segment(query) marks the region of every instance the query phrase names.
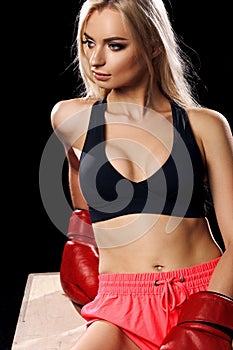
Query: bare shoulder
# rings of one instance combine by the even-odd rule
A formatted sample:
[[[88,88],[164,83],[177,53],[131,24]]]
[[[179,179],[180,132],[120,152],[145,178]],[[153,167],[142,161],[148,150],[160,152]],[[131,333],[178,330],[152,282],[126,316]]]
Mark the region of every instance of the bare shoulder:
[[[92,99],[84,98],[73,98],[75,99],[62,100],[56,103],[52,109],[51,114],[51,123],[53,128],[56,129],[61,124],[71,117],[80,114],[78,113],[82,113],[82,116],[86,114],[81,112],[83,112],[88,111],[96,100]]]
[[[191,125],[196,136],[202,138],[202,139],[208,137],[224,134],[229,137],[231,134],[230,126],[228,121],[226,117],[221,113],[215,110],[208,108],[200,107],[202,108],[196,107],[198,108],[191,108],[186,110]]]
[[[57,135],[61,141],[68,148],[71,146],[81,150],[88,127],[92,105],[97,101],[93,99],[81,98],[74,98],[76,99],[63,100],[56,103],[53,108],[51,112],[51,123],[54,130]]]

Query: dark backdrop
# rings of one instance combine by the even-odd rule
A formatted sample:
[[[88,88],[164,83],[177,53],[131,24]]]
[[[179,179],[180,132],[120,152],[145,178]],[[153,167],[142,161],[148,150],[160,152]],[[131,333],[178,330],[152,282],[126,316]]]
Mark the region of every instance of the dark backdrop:
[[[48,2],[35,2],[24,9],[21,4],[13,5],[8,11],[7,44],[4,48],[2,72],[5,77],[3,99],[5,110],[2,114],[2,137],[6,140],[2,152],[2,202],[4,209],[2,217],[1,258],[0,319],[0,350],[7,350],[11,347],[28,273],[58,271],[65,237],[49,218],[41,200],[39,185],[39,171],[42,152],[52,132],[50,121],[50,113],[53,106],[59,100],[74,97],[75,79],[72,69],[70,48],[73,38],[74,21],[81,1],[68,0],[59,2],[52,0]],[[215,4],[209,0],[205,0],[205,9],[202,1],[188,2],[170,0],[166,2],[175,29],[186,45],[186,50],[191,56],[201,78],[198,88],[201,103],[219,111],[225,115],[232,126],[233,117],[232,98],[232,66],[233,58],[229,16],[231,12],[227,0]],[[64,175],[64,187],[66,188],[66,179]]]

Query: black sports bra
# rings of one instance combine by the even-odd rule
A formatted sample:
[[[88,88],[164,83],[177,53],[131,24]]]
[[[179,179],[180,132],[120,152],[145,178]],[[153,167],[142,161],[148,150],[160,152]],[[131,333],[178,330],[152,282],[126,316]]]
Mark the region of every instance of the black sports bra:
[[[80,160],[80,184],[85,199],[88,204],[92,223],[102,221],[129,214],[142,213],[149,213],[167,215],[182,217],[199,218],[205,216],[204,204],[205,194],[203,178],[204,178],[204,167],[200,151],[195,139],[185,110],[172,101],[171,102],[174,136],[172,149],[170,155],[162,167],[157,170],[153,175],[142,181],[136,182],[127,179],[116,170],[108,160],[105,150],[105,112],[107,104],[105,100],[101,100],[96,102],[92,107],[88,129]]]

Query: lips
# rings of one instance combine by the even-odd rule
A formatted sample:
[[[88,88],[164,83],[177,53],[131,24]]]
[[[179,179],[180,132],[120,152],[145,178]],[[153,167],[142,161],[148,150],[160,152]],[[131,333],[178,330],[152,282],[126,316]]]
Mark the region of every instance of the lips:
[[[109,80],[111,76],[110,74],[107,74],[100,72],[93,71],[93,75],[97,80],[104,81]]]

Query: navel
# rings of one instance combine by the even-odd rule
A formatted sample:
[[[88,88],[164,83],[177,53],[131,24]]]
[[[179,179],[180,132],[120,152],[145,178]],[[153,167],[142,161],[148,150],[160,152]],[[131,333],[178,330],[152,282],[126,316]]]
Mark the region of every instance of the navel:
[[[163,270],[164,266],[160,265],[155,265],[153,266],[154,268],[157,272],[161,272]]]

